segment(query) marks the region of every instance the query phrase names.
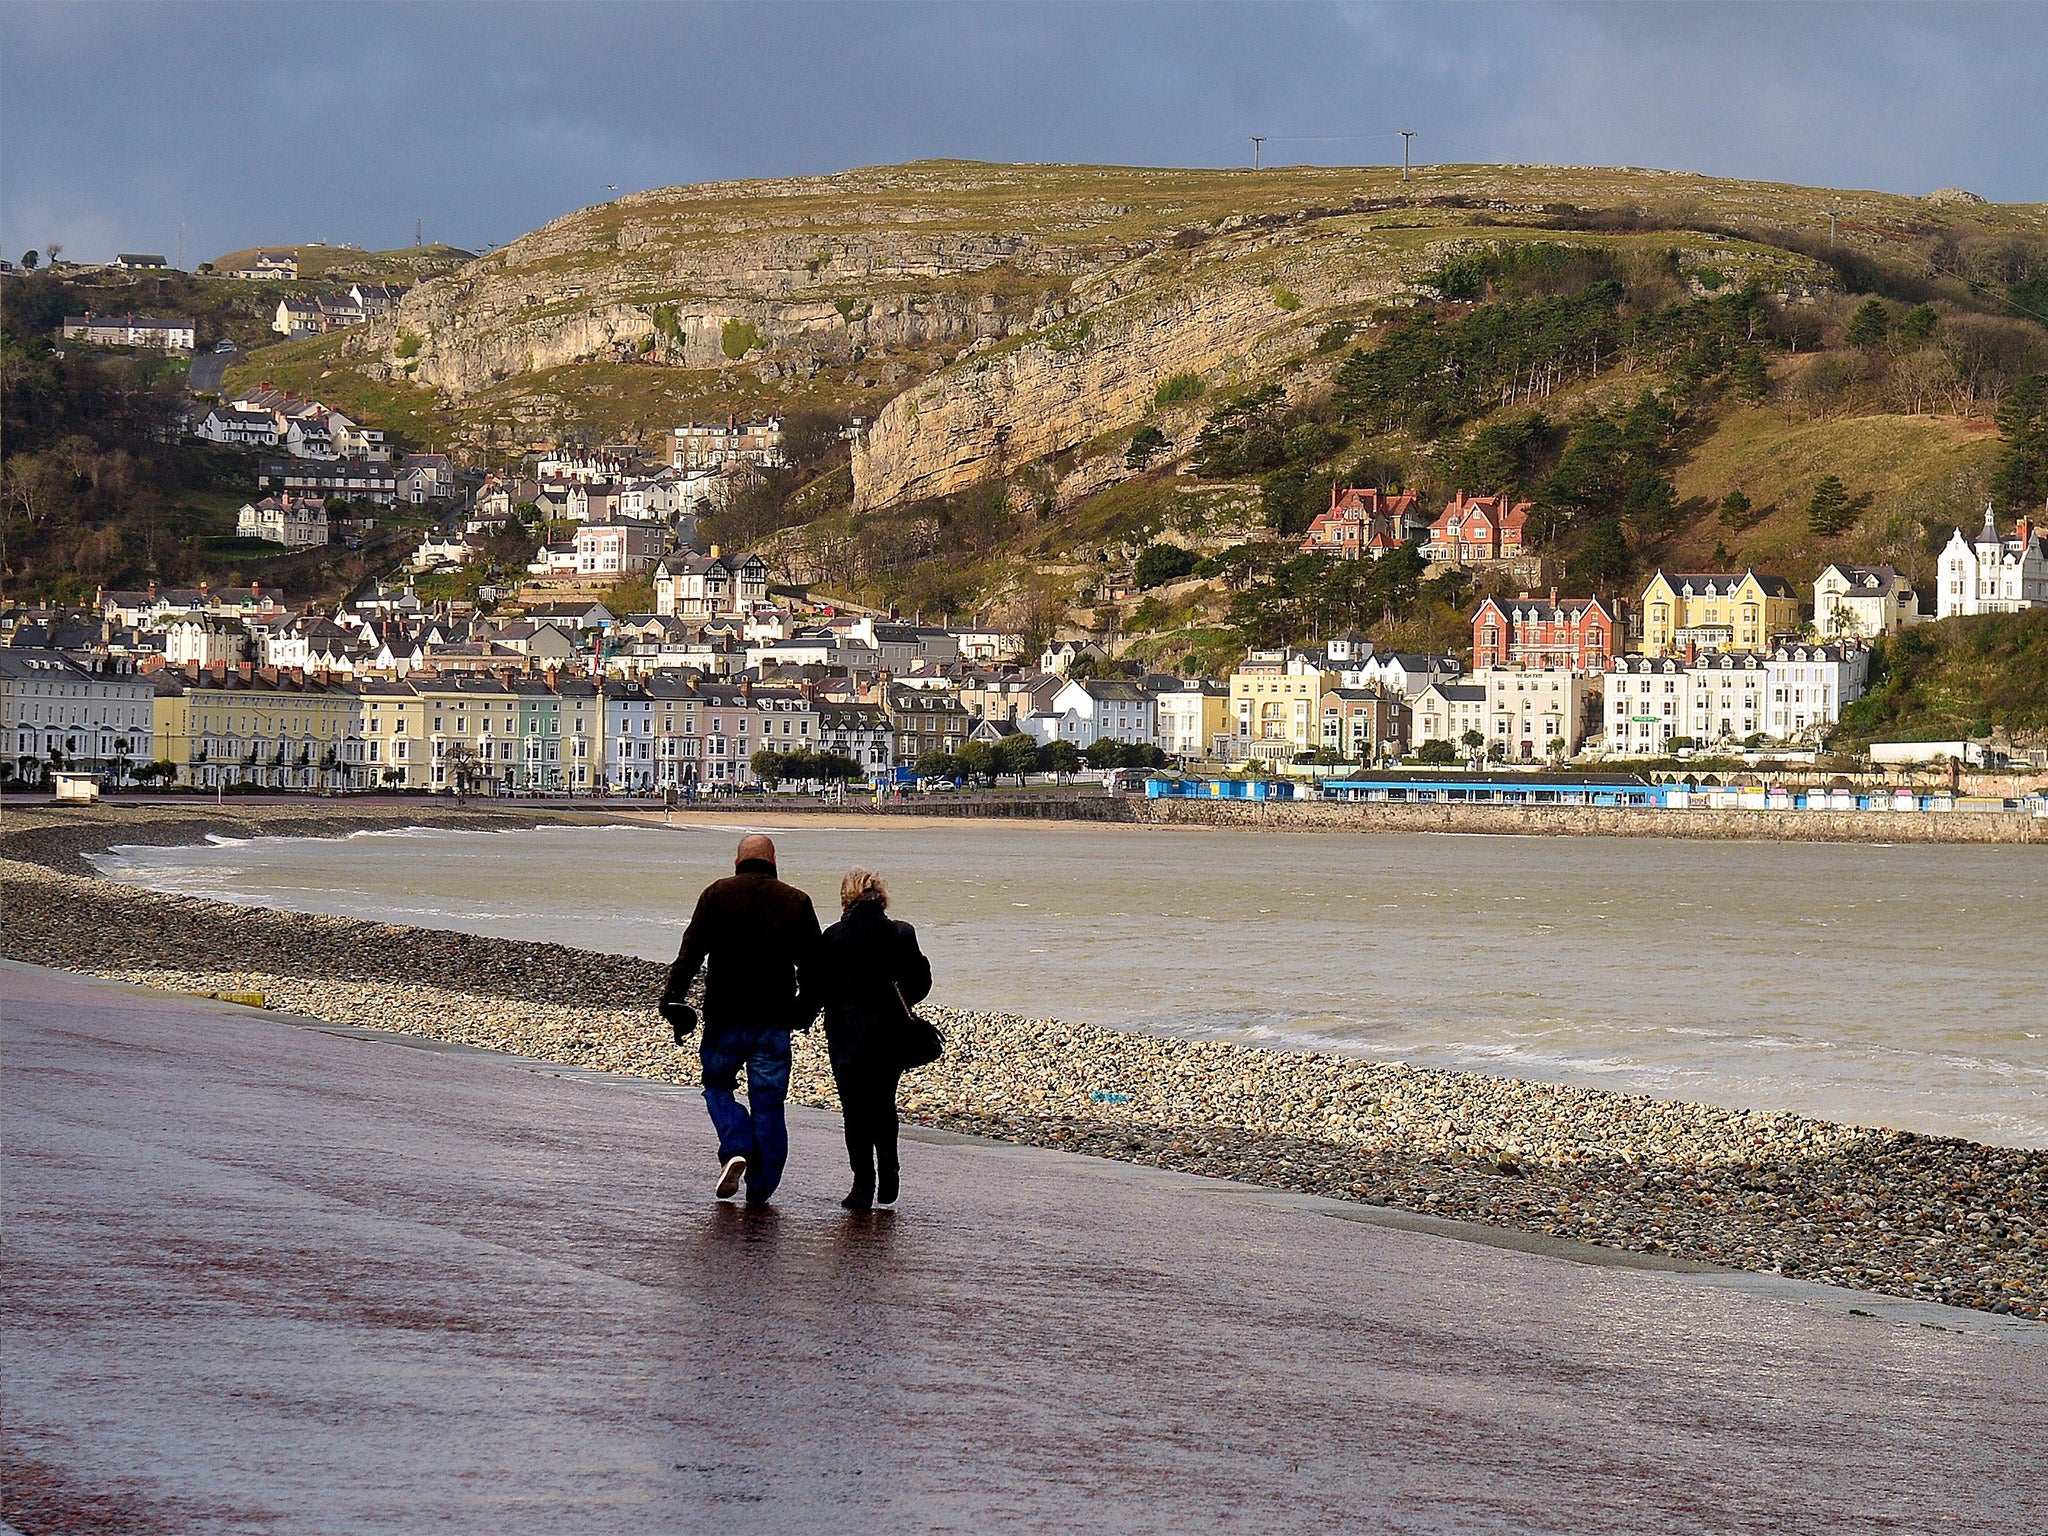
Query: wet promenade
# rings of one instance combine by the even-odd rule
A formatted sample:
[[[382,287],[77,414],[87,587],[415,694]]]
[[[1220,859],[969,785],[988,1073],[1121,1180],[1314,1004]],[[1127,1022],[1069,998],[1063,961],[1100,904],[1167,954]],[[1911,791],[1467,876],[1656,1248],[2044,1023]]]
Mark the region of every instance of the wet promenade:
[[[711,1136],[695,1095],[6,966],[0,973],[4,1516],[19,1531],[332,1532],[1179,1531],[2019,1531],[2047,1507],[2048,1328],[1780,1281],[1660,1270],[1477,1242],[1355,1207],[1030,1150],[930,1137],[907,1145],[903,1211],[848,1218],[836,1118],[796,1116],[791,1175],[776,1209],[759,1214],[710,1204]]]

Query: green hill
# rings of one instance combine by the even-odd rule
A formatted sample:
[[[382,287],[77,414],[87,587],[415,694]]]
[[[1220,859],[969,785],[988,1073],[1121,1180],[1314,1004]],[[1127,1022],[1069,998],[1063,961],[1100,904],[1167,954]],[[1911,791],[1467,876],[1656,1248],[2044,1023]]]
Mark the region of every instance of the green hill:
[[[1869,694],[1846,711],[1838,741],[1859,743],[1882,739],[1936,741],[1988,736],[1995,732],[2027,739],[2048,732],[2048,609],[1956,620],[1916,627],[1877,645]]]
[[[1473,584],[1459,576],[1384,592],[1286,558],[1331,479],[1407,484],[1434,500],[1456,489],[1503,490],[1535,500],[1546,580],[1625,591],[1655,565],[1754,564],[1802,582],[1829,559],[1886,559],[1925,581],[1935,543],[1982,508],[2004,451],[1990,418],[2017,381],[2048,366],[2048,210],[1630,170],[1445,165],[1420,172],[1311,168],[1255,172],[929,162],[816,177],[658,189],[580,211],[418,287],[389,321],[256,352],[229,382],[268,380],[328,399],[413,441],[475,456],[571,439],[659,441],[677,420],[769,411],[868,424],[851,455],[824,429],[799,469],[727,515],[726,537],[774,544],[792,574],[868,600],[1092,626],[1168,662],[1257,629],[1274,638],[1358,623],[1402,644],[1451,640]],[[1136,553],[1160,539],[1189,547],[1203,575],[1163,593],[1129,592]],[[1817,534],[1806,507],[1826,475],[1845,487],[1845,518]]]

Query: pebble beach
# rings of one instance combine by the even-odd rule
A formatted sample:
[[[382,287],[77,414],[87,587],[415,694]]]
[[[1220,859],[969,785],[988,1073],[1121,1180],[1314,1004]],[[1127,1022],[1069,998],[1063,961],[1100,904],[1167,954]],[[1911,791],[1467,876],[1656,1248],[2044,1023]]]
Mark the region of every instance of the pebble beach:
[[[1733,1269],[1767,1272],[2048,1320],[2048,1152],[1467,1073],[1108,1030],[1074,1022],[929,1007],[950,1040],[945,1060],[904,1080],[904,1118],[927,1126],[1464,1220]],[[256,807],[9,810],[0,841],[5,957],[186,993],[260,993],[267,1007],[317,1019],[450,1040],[586,1068],[694,1083],[695,1051],[677,1050],[652,1006],[666,970],[644,960],[559,946],[260,909],[140,890],[93,876],[82,857],[116,844],[198,842],[209,834],[332,835],[375,825],[533,826],[553,815]],[[820,1034],[799,1036],[792,1100],[836,1109]]]

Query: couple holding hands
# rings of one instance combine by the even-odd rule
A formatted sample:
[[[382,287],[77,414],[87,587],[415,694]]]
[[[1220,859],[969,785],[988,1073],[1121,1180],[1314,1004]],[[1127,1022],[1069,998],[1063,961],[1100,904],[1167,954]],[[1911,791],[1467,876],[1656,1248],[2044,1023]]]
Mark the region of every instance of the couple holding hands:
[[[936,1030],[912,1010],[931,991],[931,972],[911,926],[887,916],[888,893],[880,877],[865,869],[851,869],[841,883],[841,919],[822,933],[809,895],[778,878],[774,843],[763,834],[741,839],[732,876],[715,882],[701,893],[658,1008],[682,1046],[700,1022],[687,998],[700,968],[705,970],[700,1056],[705,1099],[719,1139],[718,1199],[734,1199],[744,1186],[748,1206],[766,1205],[780,1181],[788,1153],[785,1106],[791,1071],[791,1036],[823,1015],[829,1058],[843,1113],[854,1186],[841,1204],[850,1210],[894,1207],[899,1194],[896,1095],[901,1072],[936,1059],[944,1045]],[[742,1068],[748,1079],[744,1106],[734,1096]]]

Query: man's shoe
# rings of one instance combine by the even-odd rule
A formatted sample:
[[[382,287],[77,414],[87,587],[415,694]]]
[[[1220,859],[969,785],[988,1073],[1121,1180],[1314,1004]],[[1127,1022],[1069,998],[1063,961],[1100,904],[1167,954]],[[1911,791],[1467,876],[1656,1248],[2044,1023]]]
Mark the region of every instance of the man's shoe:
[[[720,1200],[731,1200],[739,1191],[747,1169],[747,1161],[744,1156],[734,1156],[725,1163],[715,1190],[715,1197]]]
[[[864,1181],[856,1181],[851,1191],[840,1202],[841,1206],[850,1211],[868,1210],[873,1207],[874,1191],[872,1185]]]
[[[878,1181],[876,1204],[880,1209],[891,1210],[897,1206],[899,1195],[899,1183],[897,1173],[882,1173]]]

